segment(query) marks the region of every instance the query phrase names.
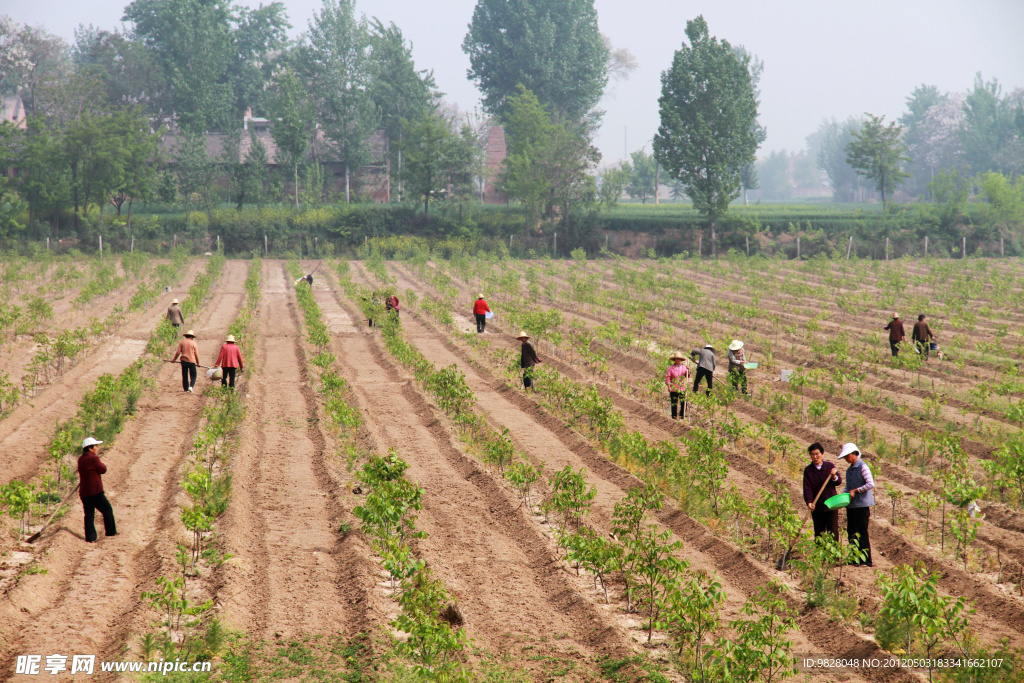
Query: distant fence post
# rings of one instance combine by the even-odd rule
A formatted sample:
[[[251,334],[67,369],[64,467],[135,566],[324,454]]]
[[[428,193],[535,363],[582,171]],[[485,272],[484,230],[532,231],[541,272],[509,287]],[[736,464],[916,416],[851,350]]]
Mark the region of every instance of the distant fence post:
[[[1000,238],[1000,253],[1001,257],[1005,256],[1004,251],[1004,238],[1002,235]]]
[[[962,254],[961,258],[964,259],[966,255],[966,238],[964,235],[962,238]]]
[[[850,260],[851,249],[852,251],[853,236],[851,235],[849,239],[847,252],[846,256],[846,260]]]
[[[798,261],[801,257],[801,243],[799,235],[797,238],[797,252],[796,257]]]
[[[102,235],[99,235],[99,254],[102,258],[103,252],[103,248]]]
[[[885,260],[888,261],[889,259],[889,241],[890,241],[888,237],[886,237],[885,252]]]
[[[749,236],[745,237],[746,250],[746,254],[749,258],[750,253],[749,252]]]
[[[268,253],[268,241],[266,233],[264,236],[265,256],[266,257]]]
[[[698,234],[698,245],[697,256],[700,257],[702,256],[702,234]]]
[[[50,250],[50,238],[48,237],[47,236],[46,241],[47,247],[46,245],[47,250]]]
[[[130,253],[133,253],[134,251],[134,235],[132,235],[131,238]]]
[[[553,256],[557,256],[557,232],[553,232],[553,245],[552,252]]]
[[[924,238],[924,256],[927,257],[928,253],[928,238],[927,234]]]

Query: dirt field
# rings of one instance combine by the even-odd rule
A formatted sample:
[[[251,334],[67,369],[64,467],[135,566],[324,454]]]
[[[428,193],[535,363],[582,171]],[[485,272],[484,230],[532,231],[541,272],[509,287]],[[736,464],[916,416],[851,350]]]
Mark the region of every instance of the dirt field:
[[[971,601],[970,630],[990,653],[1004,637],[1014,649],[1024,646],[1024,518],[1011,488],[999,501],[988,465],[1021,429],[1007,411],[1022,393],[978,390],[1015,376],[1024,317],[1017,308],[1000,310],[994,288],[962,286],[965,306],[992,311],[960,326],[931,317],[949,361],[894,366],[878,332],[900,297],[946,312],[960,272],[942,289],[934,284],[934,265],[907,263],[909,282],[898,294],[874,283],[837,290],[831,275],[802,271],[796,280],[776,271],[626,262],[481,264],[388,262],[382,271],[353,260],[348,271],[358,292],[389,289],[400,296],[403,338],[438,369],[456,365],[472,393],[472,409],[489,431],[504,433],[527,464],[544,467],[537,497],[551,494],[550,475],[569,466],[595,491],[585,523],[598,536],[611,539],[615,507],[650,474],[628,458],[616,458],[582,421],[561,413],[544,392],[526,393],[506,368],[527,311],[559,310],[561,323],[538,340],[544,366],[597,395],[621,416],[623,429],[653,443],[684,444],[700,430],[723,430],[724,484],[752,507],[770,490],[804,512],[800,481],[806,443],[820,441],[832,461],[844,441],[858,441],[879,483],[870,527],[874,568],[846,568],[836,589],[845,602],[809,605],[808,585],[799,571],[775,569],[780,550],[735,533],[747,523],[676,496],[684,483],[664,484],[665,506],[648,517],[654,531],[681,545],[674,556],[721,582],[723,623],[742,618],[749,599],[773,580],[783,586],[794,621],[788,651],[800,658],[889,658],[876,642],[880,591],[875,577],[918,560],[938,575],[938,593]],[[229,634],[214,659],[215,680],[321,680],[322,671],[357,672],[389,681],[405,658],[394,659],[392,638],[410,639],[393,625],[401,610],[379,547],[360,532],[356,511],[367,499],[340,431],[330,421],[309,335],[285,261],[265,260],[260,273],[260,298],[237,389],[246,415],[227,440],[231,498],[204,537],[219,554],[185,579],[181,592],[192,605],[210,600],[201,621],[217,620]],[[649,644],[644,614],[627,611],[619,580],[610,579],[609,601],[592,576],[568,563],[552,514],[525,502],[406,365],[397,359],[328,262],[317,271],[312,294],[329,332],[328,350],[362,421],[353,438],[362,453],[395,453],[409,465],[404,476],[423,490],[411,550],[447,590],[471,645],[460,655],[474,680],[683,681],[666,629],[656,628]],[[0,675],[6,680],[38,680],[15,672],[19,655],[94,654],[101,660],[161,659],[141,644],[165,619],[148,594],[180,570],[174,556],[191,539],[182,517],[191,504],[183,486],[199,434],[210,424],[214,395],[202,376],[194,396],[181,391],[178,366],[154,363],[136,412],[101,456],[109,468],[104,480],[120,534],[85,545],[78,501],[32,546],[17,540],[17,520],[5,520],[0,608]],[[71,415],[102,373],[119,373],[140,356],[167,307],[163,299],[131,318],[66,373],[0,421],[7,468],[0,482],[41,480],[55,424]],[[762,365],[751,377],[751,397],[732,397],[724,411],[693,404],[688,421],[672,420],[658,380],[664,371],[663,351],[743,338]],[[927,491],[943,497],[948,482],[930,445],[942,434],[954,434],[969,473],[992,492],[978,499],[986,515],[962,553],[933,509],[924,538],[925,516],[912,502]],[[228,261],[194,320],[203,364],[212,362],[229,326],[245,307],[248,261]],[[834,671],[812,668],[797,675],[816,681],[925,681],[928,671],[864,666]],[[470,305],[483,290],[496,313],[485,335],[475,335]],[[136,680],[113,671],[75,677],[60,680]],[[1012,277],[1017,266],[999,264],[976,279]],[[192,261],[180,282],[183,293],[203,269],[202,261]],[[801,386],[777,380],[787,368],[812,378]],[[104,311],[131,298],[131,287],[103,299]],[[695,302],[712,298],[722,315],[707,317]],[[766,455],[780,437],[790,437],[787,454]],[[454,322],[442,322],[427,298],[442,303]],[[850,313],[835,312],[842,297],[857,298]],[[1007,358],[992,358],[996,340],[1010,350]],[[846,345],[836,354],[823,349],[838,338]],[[821,416],[808,412],[815,400],[828,406]],[[13,349],[3,358],[23,361],[24,350]],[[723,383],[724,350],[715,381]],[[66,315],[53,328],[77,323]]]

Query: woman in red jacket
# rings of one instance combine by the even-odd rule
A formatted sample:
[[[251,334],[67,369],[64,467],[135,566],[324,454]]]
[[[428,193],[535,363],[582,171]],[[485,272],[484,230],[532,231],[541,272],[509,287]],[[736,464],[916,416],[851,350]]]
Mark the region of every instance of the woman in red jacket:
[[[222,387],[227,385],[234,389],[236,371],[243,371],[244,365],[240,350],[235,341],[233,335],[227,335],[225,343],[222,346],[215,365],[221,367],[223,372],[221,380]]]
[[[117,536],[115,520],[112,508],[104,492],[101,475],[107,472],[106,466],[100,461],[97,446],[103,442],[89,436],[83,441],[82,454],[78,460],[78,469],[80,480],[79,494],[85,513],[84,523],[85,531],[85,541],[96,542],[98,538],[94,523],[95,513],[98,509],[103,518],[106,537]]]
[[[477,333],[482,333],[485,331],[486,323],[486,314],[490,312],[489,306],[485,300],[482,293],[480,293],[473,307],[473,311],[476,321]]]

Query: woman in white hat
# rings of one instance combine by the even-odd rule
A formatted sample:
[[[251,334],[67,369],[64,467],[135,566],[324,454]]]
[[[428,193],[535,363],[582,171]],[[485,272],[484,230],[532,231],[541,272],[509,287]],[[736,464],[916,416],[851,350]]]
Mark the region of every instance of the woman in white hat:
[[[181,362],[181,368],[183,391],[190,393],[194,393],[193,389],[197,375],[197,366],[199,365],[198,350],[197,344],[194,340],[195,334],[191,329],[184,333],[184,338],[179,344],[171,362],[176,362],[180,356]]]
[[[669,358],[671,362],[666,371],[665,380],[669,392],[671,408],[671,419],[677,419],[685,416],[685,392],[688,381],[688,368],[685,364],[685,358],[679,351],[673,351]]]
[[[523,375],[524,389],[531,389],[533,386],[533,367],[541,363],[533,346],[529,341],[530,337],[525,331],[520,331],[516,338],[521,342],[521,367],[523,370]]]
[[[96,542],[98,537],[94,522],[97,509],[103,517],[105,534],[108,537],[117,536],[117,531],[114,515],[111,504],[105,495],[102,479],[107,470],[105,465],[99,458],[98,446],[104,442],[88,436],[82,443],[82,453],[78,460],[79,486],[79,494],[84,510],[84,526],[86,542]]]
[[[741,390],[743,394],[747,394],[747,378],[745,372],[745,364],[746,360],[743,350],[744,343],[742,341],[733,339],[728,348],[728,360],[729,366],[728,370],[730,382],[735,390]]]
[[[846,474],[846,481],[844,492],[849,493],[851,497],[847,510],[848,537],[850,545],[857,543],[861,551],[865,553],[865,558],[857,565],[873,567],[869,536],[870,508],[875,504],[873,493],[875,485],[871,471],[863,460],[856,444],[847,442],[842,448],[839,458],[850,464]]]
[[[486,316],[490,311],[489,307],[486,301],[485,301],[483,293],[479,293],[473,307],[473,311],[476,323],[477,333],[481,333],[485,332],[486,324]]]
[[[234,389],[236,370],[241,372],[244,368],[244,363],[240,351],[233,336],[229,334],[221,348],[215,366],[221,367],[223,371],[223,375],[221,379],[222,386],[229,386]]]

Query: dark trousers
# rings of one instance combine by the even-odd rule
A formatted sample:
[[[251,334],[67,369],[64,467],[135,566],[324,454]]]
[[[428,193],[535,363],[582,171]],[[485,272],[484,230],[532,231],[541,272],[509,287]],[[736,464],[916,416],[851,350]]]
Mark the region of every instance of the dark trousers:
[[[926,360],[929,358],[930,346],[929,342],[922,341],[915,342],[918,351]]]
[[[839,542],[839,515],[838,510],[830,510],[820,501],[811,513],[815,539],[825,533],[831,534],[837,543]]]
[[[221,385],[226,386],[235,387],[236,367],[222,367],[222,372]]]
[[[694,380],[693,391],[697,392],[702,379],[706,378],[707,384],[707,389],[706,393],[710,395],[712,389],[713,377],[713,372],[704,368],[698,367],[696,371],[695,382]]]
[[[181,364],[181,369],[183,390],[187,391],[194,386],[197,376],[197,365],[194,363],[182,361]]]
[[[533,371],[532,367],[523,369],[523,375],[524,389],[531,389],[533,386],[533,379],[532,377]]]
[[[84,509],[84,515],[85,537],[87,542],[95,542],[98,538],[94,523],[95,511],[99,511],[103,518],[106,537],[117,535],[115,520],[112,508],[104,493],[100,493],[95,495],[87,497],[81,499]]]
[[[897,357],[899,353],[898,342],[890,341],[891,353],[892,357]]]
[[[747,378],[744,367],[739,369],[729,371],[729,379],[734,389],[741,390],[743,394],[747,394]]]
[[[477,333],[484,333],[486,326],[486,314],[474,314],[476,322]]]
[[[852,545],[856,542],[861,550],[865,551],[866,555],[866,560],[862,563],[872,567],[871,551],[868,532],[870,513],[870,507],[857,507],[855,508],[847,507],[847,527],[849,543]],[[855,540],[856,534],[859,534],[859,540]]]
[[[671,415],[672,419],[677,419],[677,417],[683,417],[685,413],[685,405],[684,392],[672,391],[669,392],[671,408]]]

